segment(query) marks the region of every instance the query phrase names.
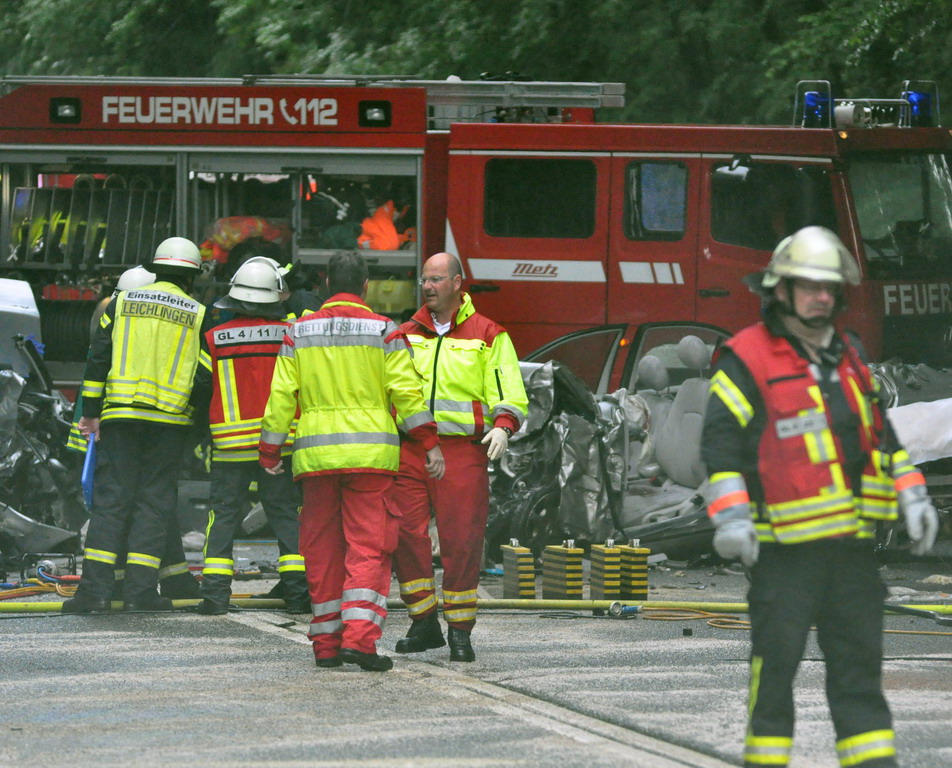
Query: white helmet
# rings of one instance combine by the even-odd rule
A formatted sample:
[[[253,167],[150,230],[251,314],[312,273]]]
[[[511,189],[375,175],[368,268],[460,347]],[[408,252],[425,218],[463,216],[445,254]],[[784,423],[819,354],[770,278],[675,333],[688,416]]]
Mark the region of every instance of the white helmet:
[[[255,262],[262,263],[266,263],[272,266],[280,277],[282,282],[282,287],[278,290],[286,290],[284,283],[284,277],[290,270],[288,267],[280,265],[278,261],[270,257],[262,256],[252,256],[242,263],[245,264]]]
[[[141,264],[127,270],[121,274],[117,282],[116,291],[122,291],[131,290],[149,285],[157,281],[156,275],[148,270]]]
[[[243,263],[236,272],[232,280],[228,296],[238,301],[260,304],[271,304],[280,301],[279,291],[284,290],[284,283],[277,266],[273,260],[262,257],[255,257]]]
[[[152,263],[153,269],[157,272],[169,270],[176,272],[197,272],[201,270],[201,256],[198,247],[188,239],[180,237],[171,237],[161,242],[157,248]]]
[[[856,286],[860,281],[859,269],[850,252],[834,232],[819,226],[808,226],[797,231],[780,242],[774,250],[771,260],[763,274],[761,285],[765,288],[772,288],[785,278],[796,278],[818,282],[848,283]]]

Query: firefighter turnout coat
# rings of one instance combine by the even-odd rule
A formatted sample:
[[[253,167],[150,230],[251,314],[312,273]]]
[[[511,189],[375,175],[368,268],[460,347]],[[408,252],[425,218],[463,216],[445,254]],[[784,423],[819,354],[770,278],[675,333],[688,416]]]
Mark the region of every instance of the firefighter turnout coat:
[[[755,522],[761,542],[795,543],[842,536],[874,538],[876,520],[894,520],[897,516],[896,491],[921,478],[885,423],[872,376],[848,337],[837,336],[832,347],[839,360],[827,381],[818,375],[818,368],[796,350],[790,339],[771,333],[762,322],[740,332],[727,342],[727,349],[713,378],[704,453],[711,479],[712,516],[735,504],[749,501],[728,492],[735,485],[747,487],[755,510]]]
[[[190,425],[193,410],[190,404],[200,348],[200,337],[206,309],[177,286],[169,282],[159,281],[148,288],[122,292],[107,306],[99,325],[106,332],[95,335],[87,362],[82,389],[84,416],[88,418],[140,420],[173,425]]]
[[[277,357],[290,321],[257,317],[238,316],[206,332],[203,336],[200,376],[212,378],[212,395],[209,413],[209,424],[216,461],[257,461],[262,419],[267,402]],[[290,455],[294,429],[293,421],[281,454]]]

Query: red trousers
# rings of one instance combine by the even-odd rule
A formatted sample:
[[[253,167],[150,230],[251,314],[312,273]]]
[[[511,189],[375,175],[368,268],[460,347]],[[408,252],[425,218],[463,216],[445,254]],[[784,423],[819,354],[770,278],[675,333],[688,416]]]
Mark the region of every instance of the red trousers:
[[[391,555],[397,543],[398,523],[387,502],[393,475],[365,472],[308,476],[302,479],[303,505],[300,519],[299,544],[305,563],[313,615],[308,635],[312,641],[315,657],[334,657],[342,646],[366,653],[374,653],[387,614],[386,601],[389,593],[391,573]]]
[[[477,591],[489,503],[488,464],[486,448],[470,437],[441,437],[441,447],[446,463],[445,476],[439,481],[428,479],[425,470],[425,452],[419,443],[404,442],[401,449],[401,463],[398,476],[391,489],[391,498],[400,518],[399,544],[394,556],[394,565],[402,597],[413,620],[434,613],[437,607],[431,541],[428,533],[431,505],[435,511],[443,570],[443,615],[449,626],[469,631],[475,623]]]

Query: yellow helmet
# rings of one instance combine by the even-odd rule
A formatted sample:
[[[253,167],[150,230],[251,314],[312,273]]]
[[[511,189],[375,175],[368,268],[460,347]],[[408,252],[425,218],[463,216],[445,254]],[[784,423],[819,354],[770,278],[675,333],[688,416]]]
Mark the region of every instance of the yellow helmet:
[[[848,283],[856,286],[860,281],[859,269],[852,255],[835,233],[821,226],[808,226],[783,239],[776,247],[761,280],[762,288],[772,288],[785,278],[796,278],[818,282]]]

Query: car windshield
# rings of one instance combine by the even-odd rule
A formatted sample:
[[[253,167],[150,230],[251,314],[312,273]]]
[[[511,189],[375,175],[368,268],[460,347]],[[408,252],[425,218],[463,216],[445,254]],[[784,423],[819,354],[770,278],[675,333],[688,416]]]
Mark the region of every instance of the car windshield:
[[[861,156],[850,161],[848,173],[870,275],[873,279],[921,279],[952,276],[952,176],[947,155],[935,153],[913,153],[909,152]]]

